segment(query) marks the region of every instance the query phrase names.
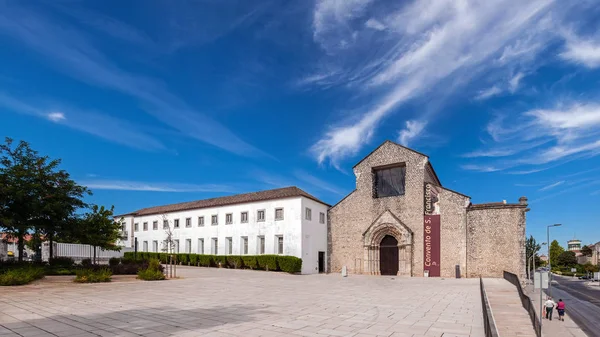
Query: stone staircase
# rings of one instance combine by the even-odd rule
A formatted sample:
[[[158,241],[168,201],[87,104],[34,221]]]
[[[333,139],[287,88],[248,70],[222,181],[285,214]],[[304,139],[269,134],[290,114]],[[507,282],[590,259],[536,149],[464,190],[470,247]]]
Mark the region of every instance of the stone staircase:
[[[497,278],[485,278],[483,281],[492,312],[498,332],[500,337],[510,337],[514,336],[525,337],[537,337],[528,312],[523,308],[517,288],[505,279]]]

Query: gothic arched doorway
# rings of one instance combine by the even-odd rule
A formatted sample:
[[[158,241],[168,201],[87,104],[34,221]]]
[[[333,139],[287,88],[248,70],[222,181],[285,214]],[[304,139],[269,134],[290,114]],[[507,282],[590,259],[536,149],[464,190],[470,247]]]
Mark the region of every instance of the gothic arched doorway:
[[[386,235],[381,241],[379,246],[380,248],[380,271],[381,275],[397,275],[399,270],[399,254],[398,241],[394,237],[390,235]]]

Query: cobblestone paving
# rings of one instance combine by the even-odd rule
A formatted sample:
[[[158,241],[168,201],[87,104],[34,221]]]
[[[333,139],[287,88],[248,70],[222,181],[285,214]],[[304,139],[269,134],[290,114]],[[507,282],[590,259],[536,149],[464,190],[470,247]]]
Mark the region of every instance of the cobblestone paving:
[[[155,282],[124,280],[107,284],[72,284],[64,277],[47,280],[23,287],[0,287],[0,337],[15,336],[293,336],[445,336],[484,336],[478,279],[446,279],[400,278],[350,275],[347,279],[337,275],[309,275],[301,276],[278,273],[185,267],[178,270],[183,279]]]

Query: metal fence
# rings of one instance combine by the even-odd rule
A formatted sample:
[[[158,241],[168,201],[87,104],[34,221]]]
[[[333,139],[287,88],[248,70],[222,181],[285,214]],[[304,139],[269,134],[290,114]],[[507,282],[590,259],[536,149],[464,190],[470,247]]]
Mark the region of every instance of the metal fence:
[[[53,257],[69,257],[78,263],[85,259],[92,259],[94,256],[94,247],[90,245],[63,243],[53,243]],[[111,251],[95,248],[96,252],[96,260],[100,262],[106,262],[113,257],[123,257],[125,252],[130,252],[134,251],[134,248],[121,247],[121,251]],[[49,258],[49,242],[44,242],[42,246],[42,259],[47,262]]]
[[[491,308],[483,282],[482,278],[480,276],[480,287],[482,304],[484,325],[485,337],[498,337],[499,335],[492,313]]]
[[[533,326],[537,337],[541,337],[541,325],[538,317],[534,308],[534,306],[531,300],[528,296],[524,294],[520,281],[517,275],[506,271],[504,271],[503,275],[506,280],[515,285],[518,291],[522,304],[523,308],[528,311]]]

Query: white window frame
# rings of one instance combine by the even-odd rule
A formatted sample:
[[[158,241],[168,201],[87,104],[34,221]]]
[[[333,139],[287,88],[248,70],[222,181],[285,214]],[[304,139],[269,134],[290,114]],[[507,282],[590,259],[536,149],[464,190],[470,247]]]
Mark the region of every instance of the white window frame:
[[[284,220],[284,208],[282,207],[278,208],[275,208],[275,220]],[[281,211],[281,215],[279,218],[277,215],[278,211]]]
[[[204,216],[199,216],[198,219],[198,227],[204,227],[205,223],[204,220]]]
[[[154,240],[152,241],[153,245],[153,252],[158,252],[159,248],[158,247],[158,241],[156,240]]]
[[[197,253],[200,254],[204,254],[204,240],[203,238],[199,238],[198,241]]]
[[[211,215],[211,225],[213,226],[217,226],[218,224],[218,215]]]
[[[185,253],[190,254],[192,251],[192,240],[190,239],[186,239],[185,244]]]
[[[226,238],[225,244],[226,242],[225,249],[225,255],[232,255],[233,253],[233,241],[232,237],[226,237],[225,240]]]
[[[158,221],[153,221],[153,230],[158,230]]]
[[[257,210],[257,222],[265,222],[266,220],[266,213],[265,209],[260,209],[262,210]],[[261,213],[262,211],[262,218],[260,217]]]
[[[320,212],[320,216],[319,221],[321,224],[325,224],[326,222],[326,216],[324,212]]]
[[[185,219],[185,227],[187,228],[191,228],[192,226],[192,219],[193,218],[189,217]]]
[[[218,238],[212,238],[211,241],[211,254],[214,255],[218,255]]]
[[[143,231],[148,231],[148,222],[143,222]]]
[[[178,254],[180,251],[180,246],[179,239],[172,240],[174,241],[175,250],[174,248],[175,251],[176,252],[173,252]]]
[[[246,210],[245,212],[241,212],[240,218],[240,222],[243,223],[248,223],[248,213]],[[244,216],[245,214],[245,218],[244,220]]]
[[[259,235],[258,237],[257,235],[257,255],[261,255],[265,254],[266,249],[266,245],[265,238],[263,235]]]
[[[145,252],[148,252],[148,241],[143,241],[143,250],[141,251]]]
[[[248,237],[246,236],[242,236],[240,241],[241,247],[240,245],[240,250],[241,254],[239,255],[247,255],[248,253]]]
[[[139,231],[139,223],[134,223],[134,231],[137,232]]]
[[[180,227],[179,220],[180,219],[174,219],[174,228],[178,228]]]
[[[305,220],[307,220],[311,221],[312,219],[312,210],[310,208],[306,207],[305,210]]]
[[[224,224],[228,225],[233,224],[233,213],[227,213],[226,216],[226,223]]]
[[[163,220],[163,229],[168,229],[169,227],[169,221],[167,220]]]
[[[275,240],[276,254],[281,255],[283,254],[284,250],[284,236],[282,235],[276,235],[275,238]],[[280,244],[280,239],[281,241],[281,247]]]

